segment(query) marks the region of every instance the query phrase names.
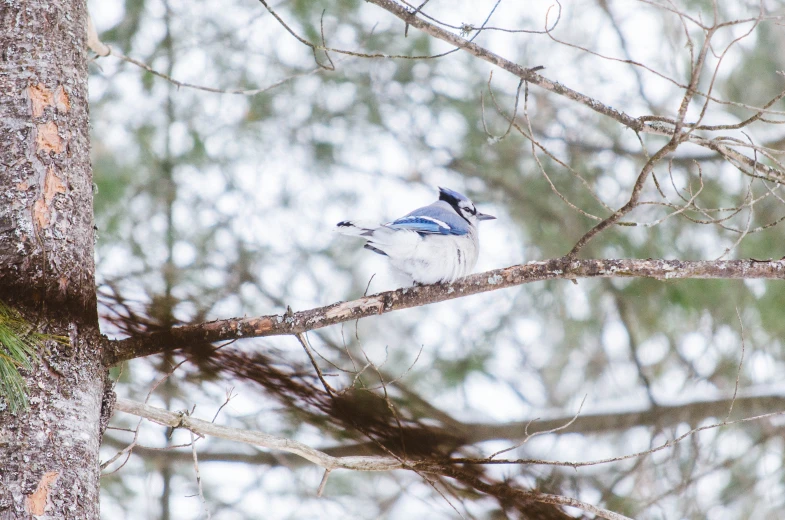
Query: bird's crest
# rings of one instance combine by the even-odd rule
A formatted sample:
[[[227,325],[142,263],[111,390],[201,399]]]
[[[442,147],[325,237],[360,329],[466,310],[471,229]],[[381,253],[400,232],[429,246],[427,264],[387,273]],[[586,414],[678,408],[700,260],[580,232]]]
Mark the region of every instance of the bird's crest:
[[[471,201],[467,197],[460,193],[455,191],[448,188],[439,187],[440,194],[439,199],[444,201],[452,205],[456,205],[460,201]]]

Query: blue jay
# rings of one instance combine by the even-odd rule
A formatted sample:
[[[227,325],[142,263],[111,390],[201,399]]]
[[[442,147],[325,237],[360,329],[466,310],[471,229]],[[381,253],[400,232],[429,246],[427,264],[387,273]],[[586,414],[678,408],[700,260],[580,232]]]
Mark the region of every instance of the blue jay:
[[[479,221],[494,219],[496,217],[478,212],[471,200],[458,192],[445,188],[439,188],[439,200],[430,205],[415,210],[404,216],[386,224],[366,226],[352,221],[342,221],[337,224],[337,231],[346,235],[358,236],[367,239],[364,248],[388,257],[393,267],[407,275],[417,284],[428,284],[440,282],[450,283],[470,273],[476,264],[479,251],[478,226]]]

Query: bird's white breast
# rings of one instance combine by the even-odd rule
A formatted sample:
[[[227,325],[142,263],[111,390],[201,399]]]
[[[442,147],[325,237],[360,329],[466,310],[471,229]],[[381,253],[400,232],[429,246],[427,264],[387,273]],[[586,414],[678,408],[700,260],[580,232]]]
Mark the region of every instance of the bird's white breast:
[[[476,230],[472,229],[468,234],[459,236],[453,235],[431,235],[421,236],[413,232],[399,233],[401,241],[400,245],[405,247],[387,249],[387,253],[393,266],[408,275],[416,282],[423,284],[428,284],[440,282],[452,282],[470,273],[473,269],[476,263],[478,255],[478,241]]]

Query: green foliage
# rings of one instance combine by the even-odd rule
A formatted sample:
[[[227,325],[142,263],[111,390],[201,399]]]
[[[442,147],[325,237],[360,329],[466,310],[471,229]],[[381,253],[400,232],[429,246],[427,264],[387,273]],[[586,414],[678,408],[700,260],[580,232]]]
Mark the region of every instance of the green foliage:
[[[38,360],[37,350],[44,347],[44,342],[48,340],[62,340],[58,337],[35,332],[32,325],[28,322],[15,310],[0,302],[0,395],[6,402],[9,410],[13,413],[26,408],[28,404],[24,380],[19,369],[31,370],[33,362]]]

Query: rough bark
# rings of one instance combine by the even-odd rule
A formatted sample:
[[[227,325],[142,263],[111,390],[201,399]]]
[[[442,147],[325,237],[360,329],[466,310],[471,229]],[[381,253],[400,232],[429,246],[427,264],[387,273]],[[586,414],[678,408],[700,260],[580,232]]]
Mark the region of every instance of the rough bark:
[[[86,5],[84,0],[7,0],[0,4],[0,221],[0,300],[20,311],[40,331],[65,337],[63,344],[50,342],[31,372],[24,372],[31,407],[14,415],[0,403],[0,499],[0,518],[68,518],[95,519],[99,518],[99,482],[98,451],[100,439],[105,373],[101,363],[96,306],[93,253],[92,174],[90,169],[86,48]]]
[[[785,279],[785,260],[771,261],[745,260],[717,261],[700,261],[624,259],[611,260],[559,258],[508,267],[466,277],[452,284],[437,284],[399,289],[305,311],[248,318],[235,318],[179,327],[169,330],[107,343],[105,364],[112,365],[127,360],[187,346],[241,338],[296,334],[335,324],[390,312],[533,282],[556,279],[639,277],[659,279]]]

